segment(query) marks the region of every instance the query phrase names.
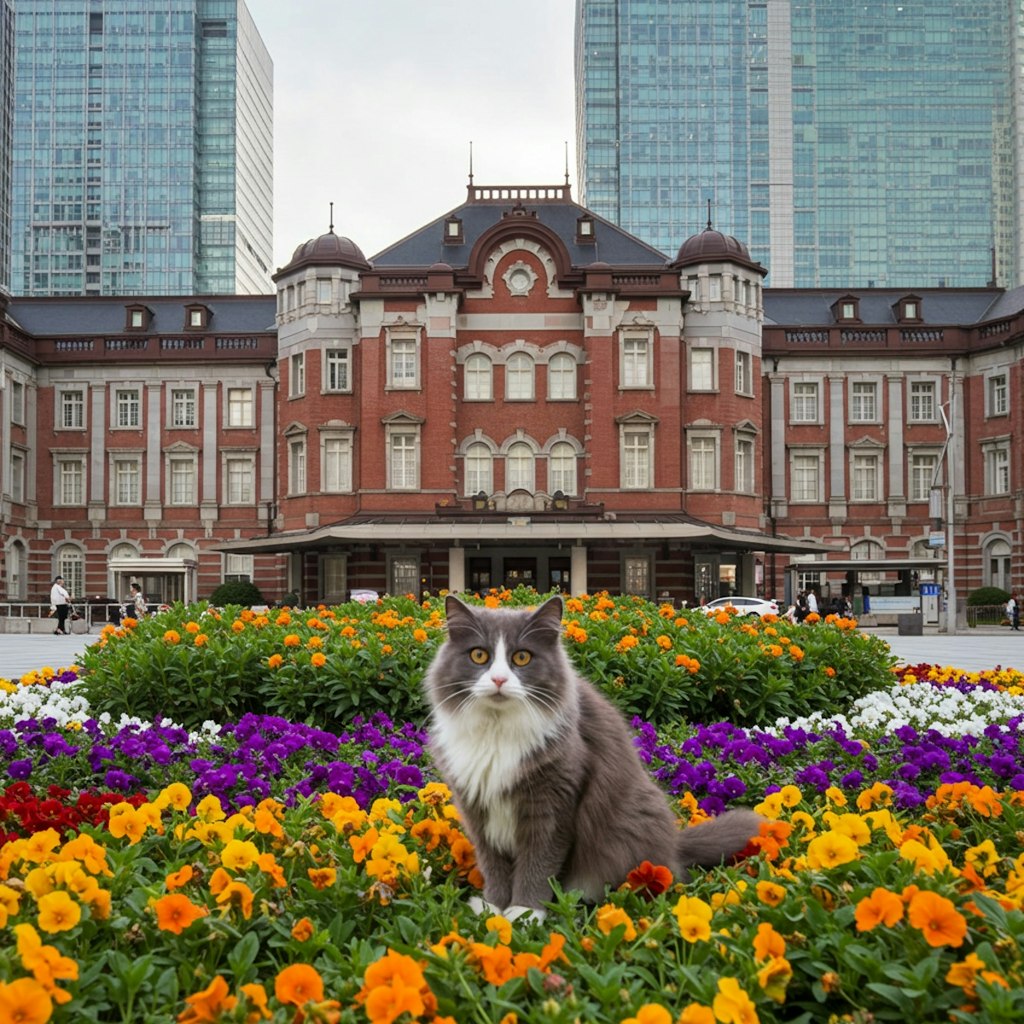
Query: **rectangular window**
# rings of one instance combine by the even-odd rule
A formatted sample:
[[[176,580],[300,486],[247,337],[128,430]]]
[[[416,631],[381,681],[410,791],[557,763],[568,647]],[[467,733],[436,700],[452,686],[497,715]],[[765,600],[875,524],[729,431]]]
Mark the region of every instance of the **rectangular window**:
[[[84,390],[70,389],[61,391],[60,398],[58,429],[85,429],[85,419],[84,415],[85,403]]]
[[[332,298],[332,283],[330,278],[317,278],[317,303],[322,305],[331,303]]]
[[[249,458],[230,457],[225,460],[225,483],[226,503],[233,505],[253,504],[254,496],[253,459]]]
[[[877,400],[877,386],[875,382],[852,382],[850,394],[850,422],[877,422],[878,417]]]
[[[985,466],[985,481],[986,493],[990,495],[999,495],[1008,494],[1010,490],[1010,474],[1009,451],[1005,445],[987,447],[984,452]]]
[[[934,381],[913,381],[910,387],[910,422],[933,422],[936,418],[936,386]]]
[[[254,556],[241,554],[225,554],[224,563],[224,582],[252,582],[254,567]]]
[[[910,456],[909,471],[909,501],[925,502],[929,501],[932,484],[935,474],[937,462],[937,454],[914,454]]]
[[[987,412],[989,416],[1000,416],[1008,414],[1008,379],[1006,373],[991,376],[987,380],[987,389],[986,393],[987,403]]]
[[[306,493],[306,445],[305,440],[294,440],[289,443],[288,449],[289,461],[289,494],[296,495]]]
[[[11,420],[13,424],[25,425],[25,387],[23,383],[19,381],[12,381],[11,386]]]
[[[576,361],[573,356],[566,353],[560,353],[551,357],[548,363],[548,399],[553,400],[571,400],[576,398]]]
[[[141,482],[141,467],[138,459],[115,459],[113,463],[113,487],[114,491],[112,504],[119,506],[131,506],[138,505],[141,500],[140,486]]]
[[[254,407],[253,394],[251,388],[227,388],[227,427],[252,427],[254,423]]]
[[[394,557],[391,562],[390,573],[390,594],[395,595],[418,594],[420,586],[420,566],[418,557]]]
[[[735,478],[734,487],[736,491],[743,493],[752,493],[754,489],[754,442],[746,439],[740,439],[736,441],[735,460]]]
[[[417,343],[415,339],[391,338],[389,346],[389,367],[388,386],[395,388],[418,388]]]
[[[621,348],[622,357],[621,378],[623,388],[647,388],[651,386],[651,348],[649,338],[626,337],[622,339]]]
[[[347,598],[347,557],[344,553],[336,555],[324,555],[321,561],[322,583],[322,593],[326,604],[343,603]]]
[[[793,454],[791,465],[791,501],[796,502],[821,502],[820,456],[816,454]]]
[[[879,459],[876,454],[855,453],[852,458],[851,471],[851,496],[853,501],[877,501],[879,497],[878,479]]]
[[[736,351],[735,356],[735,389],[738,394],[753,395],[753,382],[752,369],[753,361],[752,356],[749,352]]]
[[[492,362],[487,355],[480,353],[474,353],[466,358],[464,365],[464,383],[465,399],[470,400],[490,400],[493,394],[492,369]]]
[[[350,353],[348,349],[326,349],[325,354],[325,375],[324,390],[330,392],[347,392],[351,390],[350,375]]]
[[[709,348],[694,348],[689,351],[690,363],[690,372],[689,389],[695,391],[715,391],[714,358],[716,350]]]
[[[647,597],[651,596],[651,583],[650,560],[649,556],[625,556],[623,563],[623,593]]]
[[[139,389],[119,389],[115,391],[115,427],[122,429],[138,429],[141,425],[141,405]]]
[[[532,400],[534,396],[534,362],[531,356],[522,352],[517,352],[509,356],[506,362],[505,372],[506,380],[506,399],[511,400]]]
[[[25,458],[23,452],[11,450],[10,455],[10,463],[11,487],[10,492],[12,504],[23,504],[25,500]]]
[[[85,504],[85,478],[84,461],[79,458],[59,460],[57,466],[57,492],[58,504],[62,506],[80,506]]]
[[[409,490],[417,489],[419,484],[418,461],[418,447],[416,434],[411,432],[392,432],[389,438],[389,485],[390,489]]]
[[[352,491],[352,471],[351,440],[346,437],[326,437],[323,441],[322,459],[323,463],[323,491],[331,493],[344,493]]]
[[[197,424],[197,414],[196,393],[194,389],[172,389],[171,396],[171,426],[175,428],[195,428]]]
[[[295,398],[305,394],[305,353],[298,353],[291,356],[289,362],[289,397]]]
[[[718,472],[717,439],[713,437],[693,437],[689,440],[690,486],[691,490],[715,490],[717,486]]]
[[[644,489],[652,486],[651,473],[651,441],[650,430],[645,429],[625,429],[622,435],[622,470],[621,487],[628,489]]]
[[[194,505],[196,501],[196,464],[194,459],[190,456],[183,458],[174,458],[170,459],[169,476],[169,504],[177,506]]]
[[[817,382],[794,382],[792,392],[791,421],[795,423],[819,423],[819,386]]]

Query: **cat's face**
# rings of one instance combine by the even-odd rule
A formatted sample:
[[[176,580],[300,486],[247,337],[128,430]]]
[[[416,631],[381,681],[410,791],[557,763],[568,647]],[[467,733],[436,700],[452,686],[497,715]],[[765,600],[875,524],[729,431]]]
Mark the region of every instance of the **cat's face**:
[[[503,709],[530,704],[538,711],[557,712],[563,701],[571,672],[561,644],[562,601],[556,597],[534,610],[478,608],[466,605],[453,596],[446,600],[448,639],[439,651],[426,679],[427,695],[436,708],[452,716],[468,709],[486,707],[500,714]]]

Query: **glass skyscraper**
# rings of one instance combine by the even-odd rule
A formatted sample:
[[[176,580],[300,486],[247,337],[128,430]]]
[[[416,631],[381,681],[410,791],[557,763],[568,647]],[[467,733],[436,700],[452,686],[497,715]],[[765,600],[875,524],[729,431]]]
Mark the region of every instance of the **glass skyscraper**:
[[[9,292],[11,267],[11,198],[13,86],[14,60],[14,16],[12,0],[0,0],[0,294]]]
[[[871,4],[817,0],[577,0],[576,70],[577,154],[582,203],[669,254],[707,223],[709,199],[714,228],[740,238],[769,270],[768,284],[777,287],[894,287],[1014,285],[1022,282],[1020,214],[1021,157],[1016,111],[1021,80],[1021,0],[875,0]]]
[[[105,294],[129,295],[266,293],[271,290],[273,171],[273,66],[243,0],[16,0],[13,152],[11,292],[16,295]]]

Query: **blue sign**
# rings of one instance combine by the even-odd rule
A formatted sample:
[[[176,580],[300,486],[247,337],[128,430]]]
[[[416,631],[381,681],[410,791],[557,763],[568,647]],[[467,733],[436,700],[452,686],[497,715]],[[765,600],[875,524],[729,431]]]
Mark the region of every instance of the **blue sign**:
[[[935,597],[941,595],[941,584],[930,582],[919,583],[919,592],[922,597]]]

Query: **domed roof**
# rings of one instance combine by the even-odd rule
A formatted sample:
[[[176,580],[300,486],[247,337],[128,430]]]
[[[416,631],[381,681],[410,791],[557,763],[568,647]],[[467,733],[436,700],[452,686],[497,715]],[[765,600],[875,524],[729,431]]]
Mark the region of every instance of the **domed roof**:
[[[764,269],[751,258],[747,246],[731,235],[727,235],[713,228],[709,221],[708,226],[698,234],[692,236],[684,241],[672,266],[680,267],[700,263],[726,261],[741,263],[752,268]]]
[[[295,250],[289,264],[274,275],[274,279],[303,265],[342,266],[360,270],[369,269],[370,265],[360,248],[349,238],[335,234],[332,227],[328,232],[299,245]]]

